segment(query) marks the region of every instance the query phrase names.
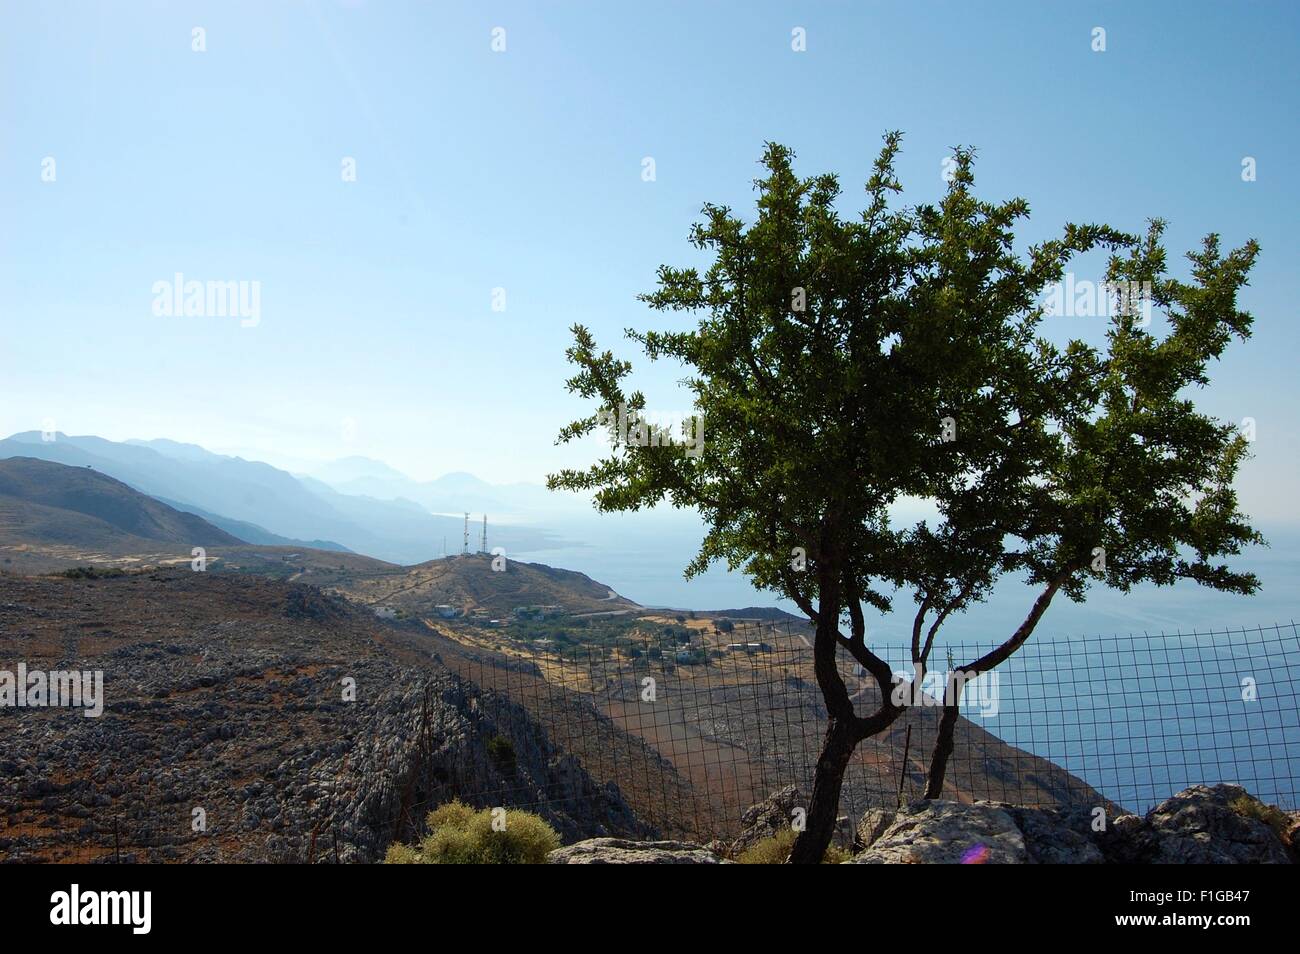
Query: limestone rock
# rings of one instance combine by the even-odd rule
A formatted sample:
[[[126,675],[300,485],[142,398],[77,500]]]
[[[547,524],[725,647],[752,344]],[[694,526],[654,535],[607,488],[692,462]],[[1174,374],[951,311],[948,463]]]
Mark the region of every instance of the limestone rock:
[[[1085,811],[1029,808],[998,803],[989,803],[1009,814],[1024,838],[1030,864],[1104,864],[1106,858],[1093,840],[1090,825],[1090,815]]]
[[[672,841],[649,841],[641,842],[616,838],[593,838],[557,849],[547,856],[548,864],[714,864],[727,863],[706,848],[697,844]]]
[[[969,805],[946,801],[935,800],[914,802],[899,811],[893,821],[873,844],[847,863],[868,864],[905,863],[922,864],[966,863],[1003,864],[1026,863],[1029,859],[1023,835],[1007,812],[988,804]]]
[[[1240,810],[1241,800],[1256,801],[1242,786],[1230,784],[1192,786],[1159,804],[1140,821],[1129,815],[1116,819],[1100,842],[1108,861],[1133,864],[1228,864],[1251,863],[1288,864],[1291,859],[1281,836],[1262,820]]]
[[[895,819],[897,812],[889,809],[881,808],[873,808],[865,811],[858,824],[856,831],[856,840],[862,849],[871,847],[886,831]]]
[[[795,808],[807,809],[807,801],[796,786],[790,785],[774,793],[763,801],[749,807],[743,814],[741,819],[742,831],[732,844],[730,853],[735,858],[756,843],[791,828]]]

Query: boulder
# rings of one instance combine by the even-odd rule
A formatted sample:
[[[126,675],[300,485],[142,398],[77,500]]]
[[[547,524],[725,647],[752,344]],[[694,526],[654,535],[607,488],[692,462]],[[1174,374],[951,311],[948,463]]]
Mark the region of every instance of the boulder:
[[[860,850],[868,848],[878,840],[895,820],[897,812],[893,810],[882,808],[873,808],[865,811],[858,823],[856,830],[856,843]]]
[[[605,837],[585,840],[551,851],[546,858],[548,864],[714,864],[727,863],[702,845],[672,841],[637,841]]]
[[[1097,843],[1108,863],[1127,864],[1145,864],[1152,851],[1153,837],[1147,828],[1144,818],[1131,814],[1121,814],[1109,821],[1106,829],[1097,834]]]
[[[1290,823],[1283,839],[1291,855],[1293,862],[1300,863],[1300,811],[1288,812]]]
[[[742,833],[731,843],[730,854],[735,858],[758,842],[789,829],[792,825],[794,809],[799,808],[806,809],[807,801],[796,786],[790,785],[772,794],[765,800],[747,808],[741,818]]]
[[[1106,859],[1092,838],[1091,815],[1085,810],[1065,810],[1029,808],[998,803],[988,803],[1007,813],[1023,836],[1028,856],[1028,862],[1032,864],[1103,864]]]
[[[1004,864],[1027,863],[1029,859],[1024,837],[1012,818],[1006,811],[986,803],[966,804],[937,800],[922,800],[900,809],[891,823],[870,846],[846,863],[867,864],[908,863],[915,864]]]
[[[1264,806],[1238,784],[1194,785],[1159,804],[1142,819],[1130,815],[1116,818],[1100,838],[1100,845],[1108,861],[1129,864],[1230,864],[1253,863],[1284,864],[1292,863],[1283,834],[1261,818],[1278,811]]]

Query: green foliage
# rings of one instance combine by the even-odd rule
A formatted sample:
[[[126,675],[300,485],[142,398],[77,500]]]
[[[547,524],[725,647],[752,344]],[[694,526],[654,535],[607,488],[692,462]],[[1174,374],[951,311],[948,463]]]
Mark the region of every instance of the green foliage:
[[[65,569],[57,575],[70,579],[100,579],[119,578],[128,575],[124,570],[117,568],[102,568],[91,566],[84,566]]]
[[[690,241],[711,259],[707,268],[662,266],[647,305],[673,318],[660,329],[627,332],[648,358],[681,364],[706,436],[699,454],[681,443],[659,446],[624,439],[611,408],[644,413],[646,396],[625,384],[633,365],[598,347],[589,330],[575,325],[568,388],[598,406],[561,430],[560,443],[606,428],[614,441],[609,455],[588,467],[551,474],[550,487],[592,492],[602,511],[636,510],[663,502],[699,509],[708,527],[688,576],[719,560],[790,599],[830,629],[847,617],[854,637],[822,636],[846,646],[862,642],[864,606],[887,610],[901,587],[934,627],[984,598],[999,577],[1012,572],[1043,588],[1048,602],[1058,590],[1079,601],[1094,581],[1125,591],[1144,580],[1165,586],[1181,578],[1240,594],[1255,591],[1258,580],[1219,561],[1261,540],[1240,512],[1232,483],[1248,447],[1233,425],[1198,412],[1190,396],[1232,340],[1249,337],[1252,318],[1235,303],[1259,249],[1253,241],[1225,254],[1213,234],[1190,256],[1189,280],[1169,274],[1159,220],[1141,238],[1103,225],[1067,225],[1061,235],[1020,251],[1014,227],[1029,214],[1024,199],[988,202],[974,195],[973,150],[956,149],[954,174],[940,202],[890,208],[900,187],[893,170],[902,137],[889,134],[867,184],[867,209],[858,217],[841,216],[836,176],[796,177],[791,149],[768,143],[757,188],[757,217],[747,224],[724,206],[705,204]],[[1107,280],[1119,288],[1149,282],[1156,319],[1149,327],[1136,307],[1112,309],[1104,348],[1076,339],[1059,345],[1041,333],[1044,297],[1078,255],[1098,250],[1108,253]],[[899,525],[888,508],[905,497],[929,501],[938,517]],[[683,331],[678,312],[698,319]],[[859,661],[878,662],[860,645]]]
[[[679,664],[688,666],[701,665],[707,666],[709,662],[709,654],[707,649],[702,647],[690,648],[683,647],[678,649],[674,654],[674,661]]]
[[[456,798],[451,801],[444,803],[427,814],[426,819],[426,825],[431,832],[445,827],[460,830],[465,830],[476,812],[472,807],[463,803]]]
[[[797,836],[793,829],[785,829],[775,834],[759,841],[744,851],[736,860],[738,864],[783,864],[789,856]],[[848,852],[836,846],[832,845],[827,847],[821,861],[822,864],[838,864],[847,860],[850,856]]]
[[[476,810],[454,799],[429,813],[427,822],[430,832],[417,846],[394,844],[387,851],[385,862],[391,864],[540,864],[545,862],[546,855],[560,846],[559,835],[540,816],[520,810],[506,810],[501,830],[494,830],[492,809]]]
[[[521,642],[536,644],[538,640],[548,640],[544,648],[567,658],[587,658],[602,651],[622,653],[632,659],[660,659],[666,654],[671,658],[679,648],[688,647],[696,632],[685,625],[652,623],[644,619],[623,617],[565,618],[536,619],[525,617],[511,620],[508,630],[510,637]]]
[[[1286,812],[1275,806],[1268,805],[1250,796],[1243,796],[1232,801],[1229,807],[1239,815],[1260,821],[1269,826],[1284,844],[1288,844],[1288,833],[1292,824],[1292,819]]]
[[[662,631],[663,636],[667,641],[674,642],[681,645],[689,645],[694,636],[694,631],[687,627],[681,626],[665,625]]]
[[[639,639],[638,628],[641,624],[638,620],[620,617],[574,618],[530,618],[526,616],[513,618],[508,625],[508,631],[512,638],[526,642],[542,639],[550,640],[556,650],[563,654],[566,650],[595,646],[611,648],[624,646]]]
[[[399,843],[393,843],[387,850],[384,864],[414,864],[421,863],[419,852],[413,847]]]

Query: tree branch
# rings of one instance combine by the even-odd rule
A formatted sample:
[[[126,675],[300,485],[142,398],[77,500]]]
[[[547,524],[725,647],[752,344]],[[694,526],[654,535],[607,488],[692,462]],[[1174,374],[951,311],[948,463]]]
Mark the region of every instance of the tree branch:
[[[1037,598],[1026,618],[1008,640],[982,657],[962,668],[965,673],[975,675],[988,671],[999,665],[1016,652],[1028,639],[1058,590],[1069,578],[1073,571],[1069,569],[1057,575]]]

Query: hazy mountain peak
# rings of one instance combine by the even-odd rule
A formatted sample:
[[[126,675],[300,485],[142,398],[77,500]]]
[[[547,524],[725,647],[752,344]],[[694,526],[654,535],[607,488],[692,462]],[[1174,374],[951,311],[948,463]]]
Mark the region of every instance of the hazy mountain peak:
[[[50,443],[43,431],[37,430],[30,431],[19,432],[10,436],[8,440],[24,443]],[[55,441],[60,440],[69,440],[69,436],[60,431],[54,431],[53,436]]]
[[[218,516],[230,526],[252,525],[269,534],[293,540],[332,541],[349,550],[394,563],[413,564],[461,548],[462,518],[437,515],[463,511],[503,513],[508,509],[490,495],[463,488],[446,491],[400,477],[397,481],[366,477],[359,485],[336,488],[321,480],[301,478],[263,462],[213,454],[200,447],[169,440],[116,442],[96,437],[58,437],[53,441],[43,441],[38,430],[0,441],[0,458],[32,457],[107,474],[139,492]],[[550,536],[538,527],[492,525],[489,539],[514,553],[539,548]]]
[[[128,445],[144,447],[174,458],[199,461],[216,459],[220,459],[224,456],[216,454],[197,444],[180,442],[165,438],[154,439],[129,439],[123,442]]]
[[[311,469],[309,475],[328,484],[336,484],[363,479],[405,482],[412,479],[383,461],[359,455],[353,455],[327,462]]]

